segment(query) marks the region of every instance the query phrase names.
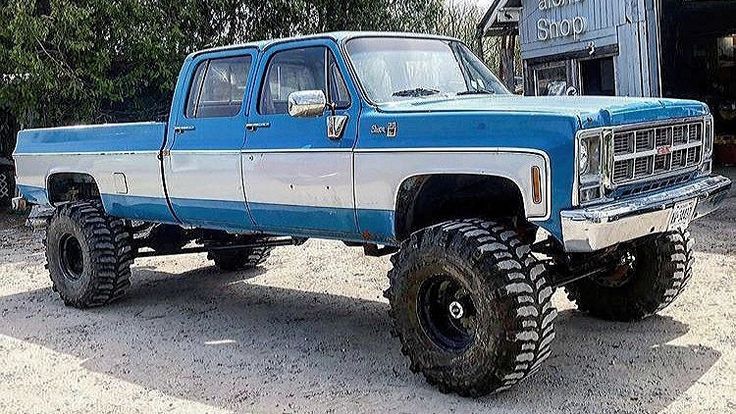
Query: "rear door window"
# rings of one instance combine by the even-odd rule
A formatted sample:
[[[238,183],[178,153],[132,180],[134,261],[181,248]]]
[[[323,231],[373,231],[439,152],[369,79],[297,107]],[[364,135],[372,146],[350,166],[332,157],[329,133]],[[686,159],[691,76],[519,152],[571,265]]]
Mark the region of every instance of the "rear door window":
[[[239,113],[243,103],[243,98],[247,84],[247,80],[251,65],[251,55],[206,60],[200,63],[195,71],[190,87],[185,114],[187,118],[204,118],[231,117]]]

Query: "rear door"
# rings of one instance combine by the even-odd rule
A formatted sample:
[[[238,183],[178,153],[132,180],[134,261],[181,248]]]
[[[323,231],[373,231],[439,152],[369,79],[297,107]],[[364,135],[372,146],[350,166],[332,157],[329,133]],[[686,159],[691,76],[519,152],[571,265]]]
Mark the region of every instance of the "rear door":
[[[257,55],[256,49],[241,49],[205,54],[195,57],[185,78],[186,86],[182,87],[187,93],[179,99],[180,105],[172,109],[176,113],[174,125],[170,125],[168,147],[169,155],[164,161],[168,194],[175,214],[185,224],[193,226],[234,230],[253,230],[253,223],[247,211],[241,173],[241,153],[245,137],[246,106],[244,102],[248,98]]]
[[[312,39],[303,41],[278,44],[268,48],[261,59],[258,82],[250,102],[246,143],[243,159],[243,174],[250,212],[259,229],[269,232],[346,239],[359,239],[354,210],[352,152],[356,140],[359,105],[356,92],[347,80],[347,72],[334,41],[327,39]],[[320,89],[334,107],[315,117],[293,117],[288,114],[288,98],[292,92]],[[348,117],[339,137],[329,138],[327,123],[330,116]]]

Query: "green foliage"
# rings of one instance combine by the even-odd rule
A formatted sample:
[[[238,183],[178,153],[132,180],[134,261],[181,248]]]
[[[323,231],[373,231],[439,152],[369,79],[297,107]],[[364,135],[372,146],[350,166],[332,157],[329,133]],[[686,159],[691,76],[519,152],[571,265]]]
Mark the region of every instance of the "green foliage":
[[[25,127],[157,119],[165,117],[181,63],[187,54],[203,48],[254,40],[338,30],[385,30],[435,32],[445,13],[442,0],[123,0],[0,0],[0,108],[10,113]]]

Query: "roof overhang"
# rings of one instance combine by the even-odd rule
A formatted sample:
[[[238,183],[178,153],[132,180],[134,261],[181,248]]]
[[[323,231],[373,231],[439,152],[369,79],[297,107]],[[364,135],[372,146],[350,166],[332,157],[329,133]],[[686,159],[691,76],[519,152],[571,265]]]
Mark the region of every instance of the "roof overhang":
[[[518,34],[519,28],[519,24],[521,16],[522,4],[521,0],[493,0],[490,7],[482,19],[478,26],[478,36],[499,36],[511,34]]]

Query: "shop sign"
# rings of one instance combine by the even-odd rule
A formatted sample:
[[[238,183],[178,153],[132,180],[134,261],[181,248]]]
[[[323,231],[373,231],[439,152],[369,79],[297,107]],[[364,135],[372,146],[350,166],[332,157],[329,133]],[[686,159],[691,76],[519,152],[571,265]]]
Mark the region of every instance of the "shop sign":
[[[565,18],[558,20],[542,17],[537,22],[537,36],[539,41],[546,41],[558,38],[564,38],[571,37],[577,40],[587,29],[587,19],[583,16],[573,16],[575,17]],[[539,0],[539,9],[540,13],[581,3],[586,0]]]

